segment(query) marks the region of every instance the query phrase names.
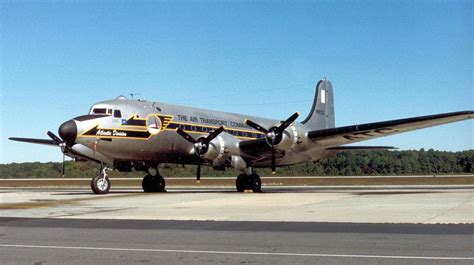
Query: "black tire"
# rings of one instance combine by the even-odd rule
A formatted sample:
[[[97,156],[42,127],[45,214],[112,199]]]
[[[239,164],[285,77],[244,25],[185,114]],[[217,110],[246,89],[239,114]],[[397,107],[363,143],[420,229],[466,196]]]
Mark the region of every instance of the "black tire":
[[[254,192],[261,192],[261,180],[259,176],[260,175],[255,174],[251,174],[253,175],[250,175],[250,180],[251,188],[253,191]]]
[[[151,182],[150,184],[152,176],[148,175],[147,175],[143,178],[142,183],[142,188],[144,192],[152,192],[151,187]]]
[[[106,194],[109,192],[111,185],[111,183],[107,176],[105,178],[101,175],[97,175],[99,176],[94,177],[91,182],[91,187],[92,191],[96,194]]]
[[[163,177],[159,175],[157,176],[146,175],[143,179],[142,183],[142,187],[144,192],[165,192],[165,181]]]
[[[246,179],[247,176],[244,174],[242,174],[238,176],[236,180],[236,188],[238,192],[244,192],[245,189]]]

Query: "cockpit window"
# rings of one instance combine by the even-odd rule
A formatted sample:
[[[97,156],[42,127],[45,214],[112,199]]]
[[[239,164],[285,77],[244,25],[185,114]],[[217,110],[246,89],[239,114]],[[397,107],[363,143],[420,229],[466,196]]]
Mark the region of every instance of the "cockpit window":
[[[92,110],[92,114],[105,114],[107,113],[107,109],[103,108],[95,108]]]
[[[112,115],[114,111],[112,108],[103,108],[97,107],[99,108],[92,108],[90,112],[91,115]]]
[[[119,110],[114,110],[114,117],[117,118],[121,118],[122,116],[121,111]]]

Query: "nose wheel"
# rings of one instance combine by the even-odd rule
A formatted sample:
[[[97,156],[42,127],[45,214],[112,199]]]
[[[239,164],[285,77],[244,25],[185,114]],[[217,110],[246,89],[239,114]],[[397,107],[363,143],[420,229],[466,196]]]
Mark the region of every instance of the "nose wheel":
[[[164,178],[160,175],[152,175],[148,174],[143,178],[142,183],[142,187],[144,192],[165,192],[165,182]]]
[[[236,180],[236,188],[238,192],[243,192],[246,190],[251,190],[254,192],[261,192],[261,180],[259,175],[255,173],[249,174],[251,175],[243,174],[239,175]]]
[[[109,191],[111,186],[111,182],[107,176],[107,172],[108,168],[104,167],[99,175],[93,178],[91,182],[91,187],[92,191],[96,194],[107,194]]]

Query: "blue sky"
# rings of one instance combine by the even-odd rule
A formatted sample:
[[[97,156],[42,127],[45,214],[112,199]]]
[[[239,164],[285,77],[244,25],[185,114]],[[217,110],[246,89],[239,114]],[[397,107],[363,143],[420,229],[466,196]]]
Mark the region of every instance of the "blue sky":
[[[0,163],[31,161],[59,161],[62,155],[56,148],[7,141],[10,136],[46,138],[45,131],[55,131],[63,121],[85,113],[94,102],[133,92],[152,100],[283,119],[298,110],[304,118],[310,109],[316,82],[325,76],[332,81],[335,89],[336,122],[338,126],[462,110],[473,109],[472,28],[472,1],[335,1],[261,2],[233,1],[218,2],[194,1],[108,1],[99,3],[95,1],[0,1],[0,84],[1,102]],[[472,120],[379,139],[363,143],[375,145],[391,145],[406,149],[430,148],[455,151],[473,149]]]

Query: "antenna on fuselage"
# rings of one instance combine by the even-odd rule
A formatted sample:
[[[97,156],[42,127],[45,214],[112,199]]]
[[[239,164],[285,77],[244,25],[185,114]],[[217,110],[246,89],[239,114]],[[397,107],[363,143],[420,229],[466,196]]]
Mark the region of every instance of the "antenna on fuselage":
[[[130,93],[129,96],[130,94],[132,101],[134,98],[134,96],[139,95],[141,94],[139,93]]]

